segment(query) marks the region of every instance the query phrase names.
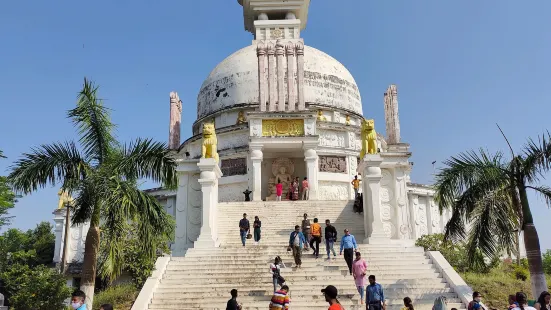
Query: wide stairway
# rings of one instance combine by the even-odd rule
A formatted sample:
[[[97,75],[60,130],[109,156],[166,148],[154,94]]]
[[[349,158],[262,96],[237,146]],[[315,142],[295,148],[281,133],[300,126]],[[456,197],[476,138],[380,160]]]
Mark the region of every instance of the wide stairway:
[[[221,246],[215,249],[190,249],[184,257],[171,260],[148,309],[225,309],[227,301],[230,297],[230,289],[238,289],[238,302],[242,304],[244,309],[267,309],[273,292],[272,276],[269,272],[269,264],[278,254],[287,266],[281,273],[290,289],[291,309],[324,309],[328,306],[320,290],[330,284],[338,288],[340,301],[346,309],[365,309],[365,305],[359,305],[360,300],[353,279],[349,274],[343,256],[339,256],[339,243],[334,244],[338,257],[326,260],[325,244],[320,244],[320,257],[316,260],[310,251],[303,252],[303,263],[301,269],[295,268],[292,253],[286,251],[290,233],[296,225],[300,225],[303,213],[308,213],[310,219],[317,217],[324,228],[326,219],[330,220],[337,229],[340,238],[347,227],[360,243],[364,235],[363,216],[352,212],[352,201],[305,201],[285,202],[247,202],[219,204],[219,234]],[[447,296],[448,308],[465,309],[464,305],[428,259],[421,248],[390,243],[382,245],[359,244],[359,249],[368,264],[368,274],[376,275],[378,283],[383,284],[388,310],[397,310],[403,307],[403,298],[407,296],[412,299],[416,310],[431,310],[436,297]],[[248,240],[245,248],[241,244],[238,228],[238,222],[246,212],[252,225],[256,214],[262,222],[262,237],[259,245],[255,246],[253,240]]]

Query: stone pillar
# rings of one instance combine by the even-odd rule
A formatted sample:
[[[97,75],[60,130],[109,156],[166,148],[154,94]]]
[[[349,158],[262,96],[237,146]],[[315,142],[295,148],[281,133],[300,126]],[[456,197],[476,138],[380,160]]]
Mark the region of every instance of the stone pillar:
[[[262,201],[261,194],[261,166],[263,158],[262,146],[250,146],[251,151],[252,173],[252,201]]]
[[[289,42],[286,47],[287,63],[287,78],[288,100],[288,111],[295,111],[296,107],[295,98],[295,77],[294,79],[295,71],[295,45],[291,42]]]
[[[180,135],[182,104],[181,100],[176,92],[170,92],[170,115],[169,138],[169,148],[175,150],[180,147]]]
[[[259,88],[259,101],[260,111],[266,111],[266,82],[267,84],[265,65],[266,51],[263,41],[257,45],[258,68]]]
[[[390,85],[387,90],[384,94],[384,105],[386,126],[387,140],[387,144],[395,144],[400,143],[400,126],[399,121],[398,108],[397,89],[396,85]]]
[[[305,106],[304,85],[304,45],[301,41],[296,44],[297,70],[297,82],[298,104],[298,110],[301,111],[306,110]]]
[[[366,238],[363,243],[378,244],[388,243],[389,239],[384,232],[381,214],[381,208],[380,191],[382,175],[380,166],[383,160],[379,154],[366,154],[366,155],[360,165],[362,173],[363,199],[364,209],[364,226],[366,233]],[[370,224],[370,218],[369,213],[371,213],[372,222]],[[368,231],[371,231],[371,235],[367,237]]]
[[[55,239],[55,245],[53,261],[55,263],[60,263],[62,259],[63,252],[65,239],[64,233],[65,229],[65,223],[66,207],[61,209],[57,209],[53,212],[54,216],[54,220],[55,226],[54,225]]]
[[[278,100],[278,111],[285,111],[285,96],[284,73],[285,70],[284,65],[284,60],[285,48],[281,41],[277,41],[276,46],[277,68],[277,77],[278,97],[277,102]]]
[[[202,224],[198,240],[194,244],[194,248],[211,248],[219,246],[219,242],[215,227],[216,223],[218,200],[217,202],[218,180],[222,175],[221,171],[214,158],[201,158],[197,165],[201,172],[199,182],[201,186],[202,196]]]
[[[317,191],[318,183],[318,156],[316,150],[312,148],[307,148],[304,152],[308,182],[309,184],[309,200],[318,200],[318,189]]]
[[[179,163],[177,168],[178,178],[178,185],[174,208],[175,213],[174,217],[176,222],[174,243],[172,247],[172,256],[179,257],[183,257],[186,253],[188,248],[192,246],[191,242],[196,240],[190,240],[189,232],[198,228],[196,227],[189,227],[188,219],[190,210],[190,208],[197,208],[197,203],[194,207],[190,203],[190,201],[195,201],[197,193],[193,191],[192,185],[197,177],[196,175],[199,171],[197,164],[199,160],[188,160]]]
[[[276,70],[275,49],[273,43],[269,43],[267,48],[268,62],[268,76],[269,98],[269,111],[276,111],[277,109],[276,105],[277,99],[277,83],[276,76],[277,68]]]

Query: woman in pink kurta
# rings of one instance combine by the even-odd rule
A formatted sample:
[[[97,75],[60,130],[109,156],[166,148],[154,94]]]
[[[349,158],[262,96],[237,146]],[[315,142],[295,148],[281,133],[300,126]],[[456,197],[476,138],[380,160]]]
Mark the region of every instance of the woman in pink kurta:
[[[352,266],[352,273],[355,280],[355,284],[360,295],[361,300],[361,304],[363,304],[364,298],[364,293],[366,284],[365,275],[366,277],[367,264],[365,260],[361,258],[361,256],[360,252],[356,252],[356,258],[353,263]]]

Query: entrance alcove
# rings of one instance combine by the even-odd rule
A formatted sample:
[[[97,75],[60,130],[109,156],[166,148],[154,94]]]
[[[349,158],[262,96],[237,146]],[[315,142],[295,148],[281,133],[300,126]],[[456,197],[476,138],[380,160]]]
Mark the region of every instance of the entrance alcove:
[[[262,200],[270,200],[270,180],[272,177],[276,184],[277,182],[275,173],[279,173],[278,167],[285,167],[285,173],[289,174],[292,177],[299,177],[299,182],[302,181],[307,174],[303,152],[298,150],[294,152],[274,152],[264,153],[264,158],[262,164],[261,184],[262,186],[261,194]],[[292,163],[293,167],[286,167],[287,165]],[[274,183],[272,191],[275,192],[275,185]],[[284,187],[284,193],[287,191]],[[282,197],[282,199],[286,199],[286,197]]]

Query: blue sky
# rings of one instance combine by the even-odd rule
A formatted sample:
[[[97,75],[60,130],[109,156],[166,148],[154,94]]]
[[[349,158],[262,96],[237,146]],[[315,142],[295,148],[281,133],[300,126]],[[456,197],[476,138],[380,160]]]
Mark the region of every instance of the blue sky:
[[[402,140],[411,144],[414,165],[412,182],[430,183],[432,179],[432,161],[440,162],[464,150],[483,147],[491,151],[508,150],[495,124],[499,123],[516,149],[520,149],[527,137],[535,137],[547,129],[551,107],[551,34],[551,1],[475,0],[452,1],[430,0],[411,1],[353,0],[341,1],[315,0],[310,7],[308,26],[302,34],[307,44],[322,50],[341,61],[353,74],[361,92],[365,117],[374,117],[380,131],[384,131],[383,93],[391,82],[398,85]],[[242,11],[236,0],[164,1],[112,1],[101,0],[86,4],[81,1],[1,1],[0,9],[0,147],[10,159],[0,161],[0,172],[7,173],[7,166],[21,154],[36,145],[75,138],[75,131],[65,117],[67,110],[73,107],[84,76],[99,83],[101,96],[113,110],[113,119],[118,125],[117,137],[123,142],[138,137],[150,137],[166,142],[168,134],[169,91],[178,91],[184,107],[182,136],[189,137],[196,112],[196,96],[203,81],[216,64],[235,51],[251,43],[252,36],[243,30]],[[50,220],[57,203],[56,188],[47,188],[21,199],[11,214],[16,216],[12,226],[26,229],[43,220]],[[532,195],[531,202],[543,248],[551,248],[551,213],[542,200]]]

